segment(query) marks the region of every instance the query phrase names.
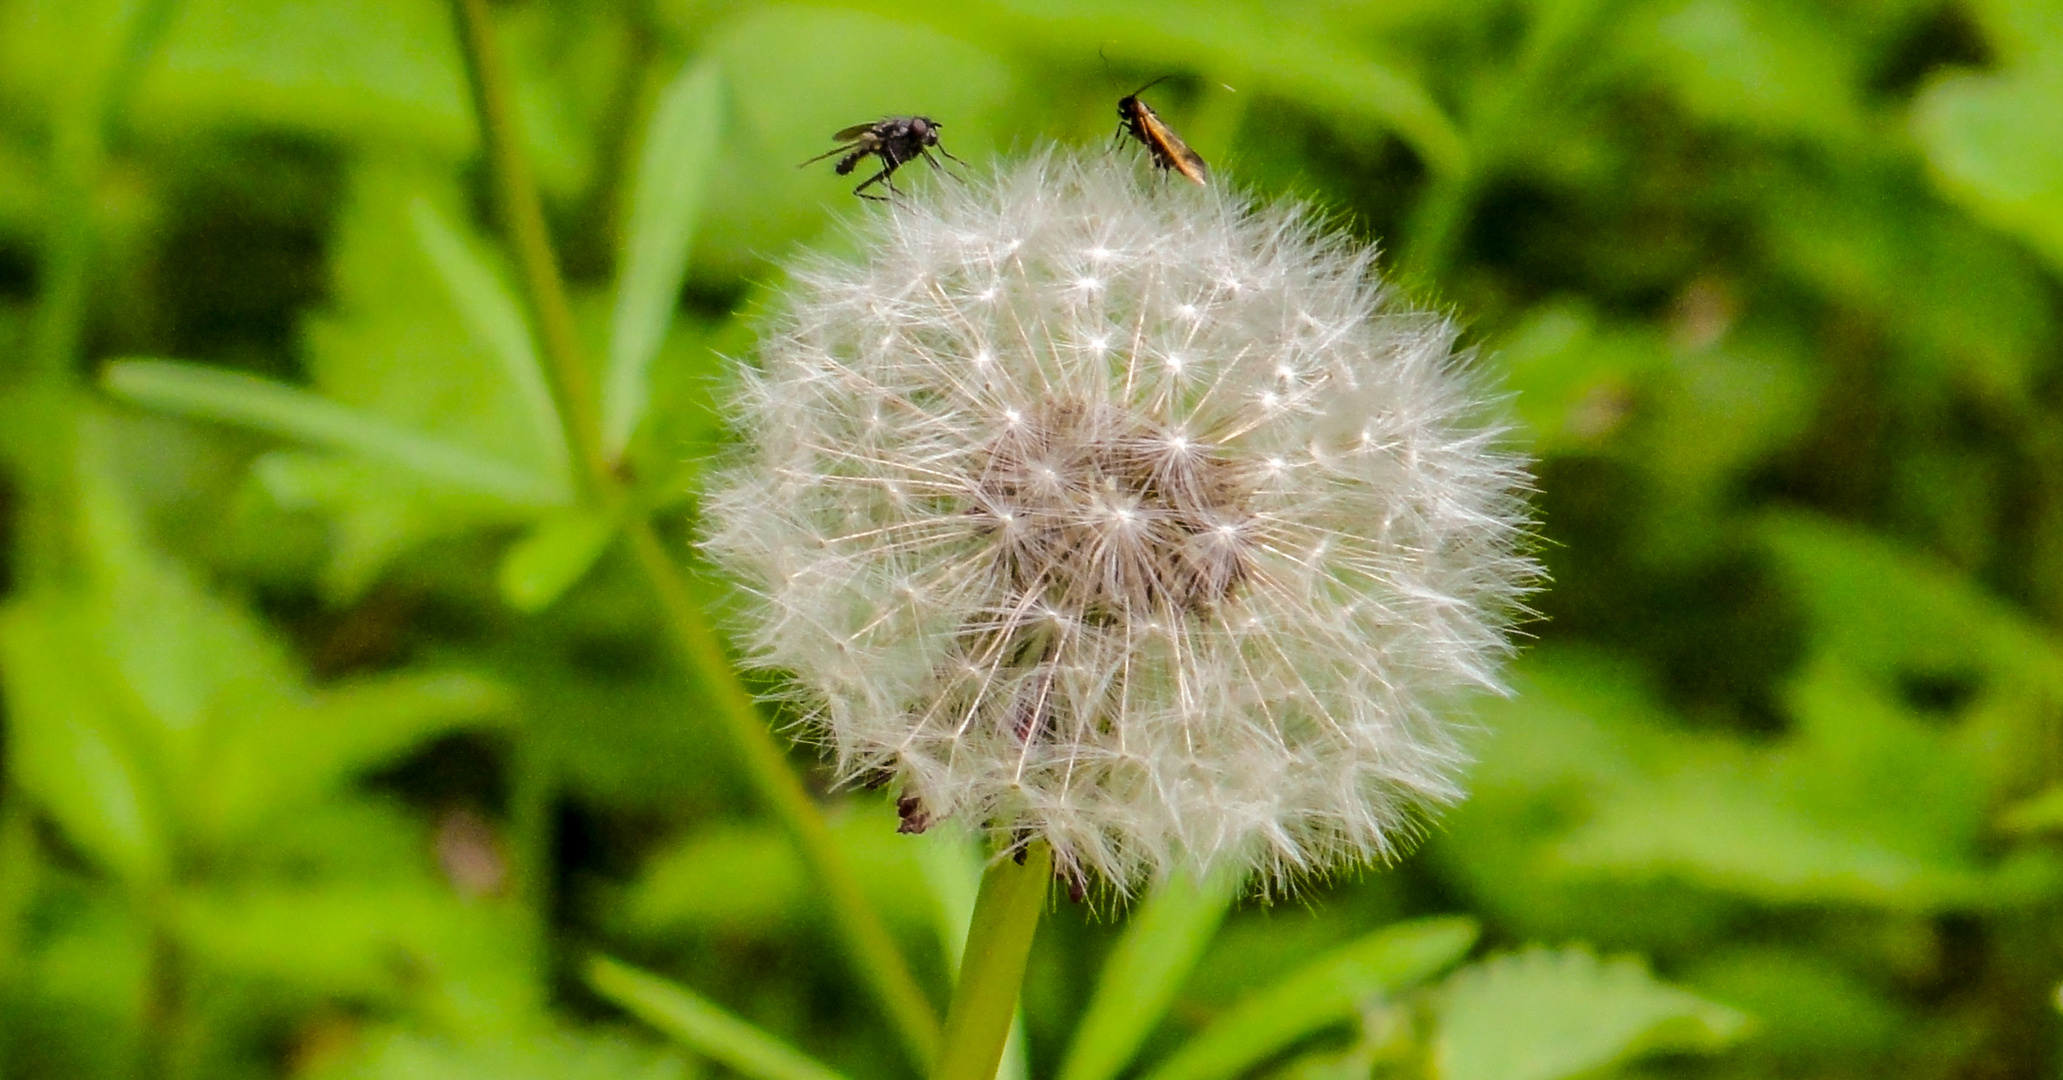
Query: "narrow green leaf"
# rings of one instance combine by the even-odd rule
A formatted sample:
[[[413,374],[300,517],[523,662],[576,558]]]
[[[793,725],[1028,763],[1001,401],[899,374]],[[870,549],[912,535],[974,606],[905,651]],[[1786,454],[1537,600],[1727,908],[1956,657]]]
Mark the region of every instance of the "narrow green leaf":
[[[675,983],[599,955],[588,964],[588,983],[597,993],[701,1053],[754,1080],[844,1080],[838,1074],[772,1036]]]
[[[173,361],[127,360],[110,363],[103,377],[104,386],[113,394],[139,404],[191,416],[249,428],[287,438],[350,452],[370,461],[397,467],[439,484],[524,506],[562,506],[568,497],[564,486],[498,461],[394,425],[375,416],[299,389],[247,375]]]
[[[499,568],[498,583],[504,600],[519,612],[534,613],[547,608],[588,572],[616,534],[617,524],[615,517],[579,510],[572,510],[543,519],[507,551]]]
[[[571,461],[563,425],[538,358],[532,333],[517,302],[504,283],[452,225],[443,218],[428,200],[419,196],[410,202],[409,213],[418,241],[447,288],[454,305],[473,334],[498,363],[522,407],[540,456],[556,482],[572,489]]]
[[[1433,1057],[1438,1080],[1554,1080],[1592,1074],[1646,1053],[1668,1050],[1711,1051],[1727,1045],[1746,1030],[1747,1016],[1656,980],[1637,959],[1625,958],[1602,962],[1586,949],[1551,950],[1536,948],[1467,968],[1450,979]]]
[[[929,830],[915,841],[919,867],[932,899],[933,928],[947,962],[948,974],[956,980],[984,866],[981,841],[949,825]]]
[[[1135,916],[1107,962],[1060,1071],[1060,1080],[1110,1080],[1121,1072],[1167,1010],[1231,904],[1238,877],[1224,872],[1203,883],[1177,872],[1152,895]]]
[[[1146,1080],[1227,1080],[1303,1036],[1352,1016],[1365,1001],[1398,991],[1432,975],[1458,960],[1474,944],[1479,930],[1471,919],[1450,917],[1396,924],[1365,936],[1317,960],[1279,982],[1244,999],[1147,1075]]]
[[[720,146],[723,85],[720,69],[712,59],[688,67],[663,93],[644,134],[619,260],[620,272],[602,400],[602,435],[605,451],[612,456],[621,452],[636,429],[649,399],[648,369],[670,323],[687,266],[695,226]]]

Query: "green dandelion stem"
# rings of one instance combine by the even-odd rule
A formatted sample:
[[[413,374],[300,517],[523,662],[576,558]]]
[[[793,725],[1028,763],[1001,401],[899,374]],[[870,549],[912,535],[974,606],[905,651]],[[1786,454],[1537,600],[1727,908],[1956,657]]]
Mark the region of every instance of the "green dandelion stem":
[[[1015,1012],[1032,942],[1053,876],[1053,851],[1044,841],[1036,841],[1027,848],[1022,862],[1006,858],[992,865],[983,876],[962,960],[960,977],[946,1022],[944,1044],[931,1080],[994,1080]]]

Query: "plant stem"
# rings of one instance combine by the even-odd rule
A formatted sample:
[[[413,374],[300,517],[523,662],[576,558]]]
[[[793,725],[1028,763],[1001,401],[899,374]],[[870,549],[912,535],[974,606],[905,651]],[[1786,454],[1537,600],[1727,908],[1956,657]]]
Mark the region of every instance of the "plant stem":
[[[1457,175],[1437,175],[1430,179],[1408,221],[1407,242],[1401,264],[1402,270],[1418,279],[1423,288],[1443,278],[1460,242],[1475,195],[1475,185],[1470,175]]]
[[[6,423],[23,499],[17,571],[24,582],[52,582],[70,570],[75,443],[73,381],[86,319],[97,238],[92,203],[103,173],[114,117],[127,102],[175,6],[174,0],[147,0],[113,29],[114,44],[76,93],[61,96],[53,121],[50,173],[51,202],[41,270],[42,288],[31,323],[25,377],[15,388]]]
[[[643,511],[625,513],[625,532],[636,560],[658,600],[675,648],[714,701],[718,718],[733,740],[747,775],[769,809],[790,833],[819,883],[847,951],[878,998],[915,1061],[928,1066],[939,1040],[937,1016],[883,921],[868,902],[819,808],[793,771],[675,564]],[[630,507],[629,494],[602,451],[592,388],[519,134],[509,75],[500,55],[487,0],[451,0],[508,232],[553,377],[551,383],[574,456],[585,465],[589,496],[604,508]]]
[[[189,1073],[188,1057],[191,1051],[184,1036],[187,1019],[187,985],[185,958],[170,930],[161,924],[152,927],[146,970],[146,993],[142,1019],[144,1028],[142,1074],[150,1080],[178,1080]]]
[[[541,200],[521,137],[511,80],[495,34],[488,0],[452,0],[462,40],[468,80],[483,132],[504,224],[515,253],[540,337],[568,446],[582,463],[592,484],[607,485],[612,473],[601,451],[597,400],[543,216]]]
[[[554,903],[555,811],[558,792],[557,761],[534,739],[516,739],[510,754],[511,770],[507,831],[511,890],[523,914],[531,954],[527,959],[541,977],[552,970],[551,916]]]
[[[866,972],[915,1061],[927,1065],[938,1047],[939,1029],[935,1013],[888,931],[866,899],[825,820],[770,735],[748,690],[737,680],[715,634],[647,519],[634,518],[626,529],[637,560],[654,589],[678,648],[697,672],[722,674],[703,679],[705,689],[716,699],[716,715],[731,735],[750,780],[789,830],[824,891],[826,903],[855,962]]]
[[[990,866],[984,875],[971,921],[960,976],[947,1018],[943,1044],[931,1080],[994,1080],[1015,1013],[1033,938],[1052,878],[1052,851],[1044,842],[1033,842],[1021,863],[1005,858]]]

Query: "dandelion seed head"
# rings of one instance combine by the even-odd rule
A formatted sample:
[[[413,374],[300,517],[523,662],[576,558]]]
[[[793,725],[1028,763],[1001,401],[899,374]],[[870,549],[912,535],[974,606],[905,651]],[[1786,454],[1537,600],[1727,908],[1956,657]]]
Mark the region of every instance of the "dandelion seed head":
[[[1537,570],[1518,550],[1527,530],[1523,471],[1440,318],[1399,307],[1374,272],[1370,252],[1321,233],[1296,208],[1254,207],[1223,188],[1157,183],[1117,156],[1050,153],[965,184],[934,184],[869,219],[858,262],[799,267],[736,399],[743,450],[708,498],[708,551],[752,586],[751,640],[759,663],[789,671],[847,778],[894,777],[909,827],[955,817],[1014,843],[1046,838],[1064,871],[1127,891],[1177,866],[1204,873],[1227,861],[1270,885],[1393,858],[1409,845],[1426,810],[1456,798],[1461,755],[1442,716],[1467,692],[1496,689],[1510,625]]]

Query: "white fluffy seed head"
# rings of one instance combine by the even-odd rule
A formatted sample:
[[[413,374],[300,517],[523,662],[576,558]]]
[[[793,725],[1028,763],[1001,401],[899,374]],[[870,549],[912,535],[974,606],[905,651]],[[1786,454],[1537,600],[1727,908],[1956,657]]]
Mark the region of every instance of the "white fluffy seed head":
[[[1113,154],[1077,158],[1056,150],[967,184],[940,182],[868,220],[858,264],[815,262],[797,271],[735,406],[746,449],[708,500],[709,550],[757,593],[752,636],[761,662],[793,672],[846,778],[899,783],[906,829],[954,816],[1015,842],[1049,840],[1063,872],[1125,891],[1170,868],[1207,872],[1228,861],[1275,884],[1396,856],[1425,808],[1454,799],[1459,750],[1438,715],[1466,690],[1495,688],[1510,624],[1536,569],[1522,553],[1525,472],[1454,356],[1451,323],[1392,304],[1366,250],[1318,233],[1298,209],[1255,208],[1221,188],[1165,183]]]

